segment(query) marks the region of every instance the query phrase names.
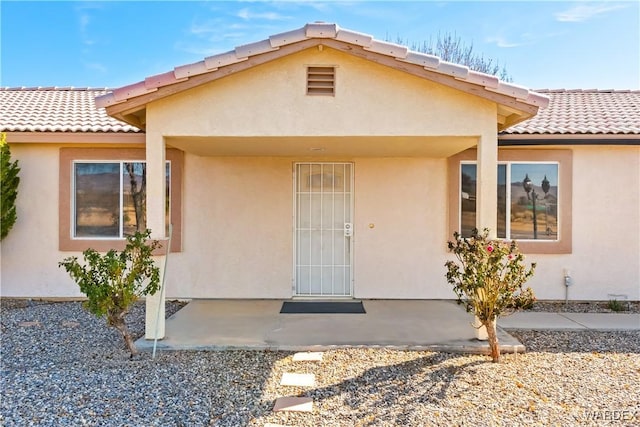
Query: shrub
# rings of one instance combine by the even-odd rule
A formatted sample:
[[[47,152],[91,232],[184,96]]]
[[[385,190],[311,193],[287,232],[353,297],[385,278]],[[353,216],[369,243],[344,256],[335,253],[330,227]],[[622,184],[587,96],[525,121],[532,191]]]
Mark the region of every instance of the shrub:
[[[448,283],[452,285],[459,303],[464,305],[466,311],[474,314],[487,331],[492,360],[498,363],[500,354],[498,341],[495,330],[496,321],[498,317],[507,315],[517,310],[531,305],[535,299],[531,288],[523,288],[524,283],[532,276],[536,265],[533,263],[528,270],[524,263],[524,257],[518,249],[515,240],[509,243],[496,239],[489,239],[487,228],[481,234],[475,228],[470,238],[462,238],[458,232],[454,233],[454,240],[448,242],[448,249],[455,254],[458,262],[450,261],[446,262],[447,272],[446,276]]]
[[[20,169],[18,165],[18,161],[11,162],[11,155],[10,148],[6,140],[6,134],[2,133],[0,135],[0,241],[6,237],[16,221],[17,217],[15,202],[17,197],[20,179],[18,176]]]
[[[68,257],[59,263],[59,267],[64,267],[74,281],[79,285],[80,289],[88,298],[84,305],[87,310],[98,317],[106,317],[107,325],[116,328],[122,335],[126,345],[132,356],[138,353],[126,324],[125,319],[132,304],[142,296],[153,295],[159,289],[160,281],[160,272],[152,257],[153,251],[161,245],[159,241],[149,241],[150,235],[150,229],[144,232],[138,232],[127,238],[127,245],[122,252],[111,250],[103,255],[92,249],[83,252],[84,263],[80,264],[77,257]]]
[[[611,310],[615,312],[618,312],[625,311],[625,307],[624,306],[619,300],[615,299],[612,299],[608,301],[607,307]]]

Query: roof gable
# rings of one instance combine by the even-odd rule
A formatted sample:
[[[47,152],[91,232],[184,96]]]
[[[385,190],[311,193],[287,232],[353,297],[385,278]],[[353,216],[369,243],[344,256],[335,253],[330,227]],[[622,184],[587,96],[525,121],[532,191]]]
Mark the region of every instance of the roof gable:
[[[313,23],[296,30],[274,35],[264,40],[237,47],[231,51],[209,57],[196,63],[175,67],[172,71],[147,78],[143,81],[119,88],[96,99],[97,107],[106,107],[109,114],[140,127],[145,125],[144,109],[148,103],[255,66],[288,55],[316,46],[325,46],[380,63],[495,102],[499,105],[498,127],[502,129],[535,115],[539,107],[546,107],[549,98],[517,85],[501,81],[495,76],[473,71],[467,67],[443,61],[436,56],[410,51],[407,47],[374,39],[372,36],[340,28],[336,24],[322,23]]]

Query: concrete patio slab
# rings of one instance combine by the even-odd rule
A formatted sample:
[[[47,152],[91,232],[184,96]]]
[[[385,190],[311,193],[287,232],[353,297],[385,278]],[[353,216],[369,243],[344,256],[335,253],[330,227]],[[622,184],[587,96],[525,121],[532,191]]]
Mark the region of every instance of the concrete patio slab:
[[[472,326],[473,317],[453,301],[441,300],[363,300],[367,314],[279,314],[282,301],[276,300],[194,300],[167,320],[165,338],[157,343],[158,350],[217,350],[238,349],[304,351],[322,351],[337,348],[360,347],[381,347],[411,350],[423,350],[487,354],[489,350],[487,342],[475,339],[475,331]],[[524,352],[524,346],[512,336],[498,328],[498,335],[502,352]],[[142,350],[152,350],[154,341],[141,338],[135,344]]]

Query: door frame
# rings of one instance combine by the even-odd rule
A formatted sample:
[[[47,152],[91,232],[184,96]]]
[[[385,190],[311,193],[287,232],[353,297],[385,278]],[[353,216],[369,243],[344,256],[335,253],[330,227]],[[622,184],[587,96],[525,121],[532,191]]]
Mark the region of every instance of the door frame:
[[[327,160],[321,161],[295,161],[292,165],[292,190],[293,200],[292,207],[292,238],[293,242],[292,265],[292,298],[297,299],[330,300],[349,300],[354,299],[354,251],[355,227],[354,223],[355,203],[355,163],[351,161],[331,161]],[[297,234],[297,185],[298,181],[297,170],[298,165],[304,164],[339,165],[350,165],[351,169],[350,184],[350,194],[349,207],[351,216],[352,234],[349,240],[349,295],[299,295],[297,292],[298,289],[297,276],[298,239]]]

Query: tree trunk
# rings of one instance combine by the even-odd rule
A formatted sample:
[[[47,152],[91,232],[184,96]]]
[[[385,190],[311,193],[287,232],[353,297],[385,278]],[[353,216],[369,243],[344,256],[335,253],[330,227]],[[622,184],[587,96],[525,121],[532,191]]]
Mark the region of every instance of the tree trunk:
[[[134,342],[129,332],[123,317],[117,316],[112,316],[110,322],[111,325],[119,331],[122,335],[125,342],[126,346],[130,353],[132,357],[139,353],[138,352]]]
[[[492,362],[496,363],[499,362],[500,353],[499,344],[496,332],[496,321],[495,319],[488,321],[484,324],[487,331],[489,347],[490,347],[490,351]]]
[[[146,164],[141,164],[141,179],[142,181],[139,189],[134,167],[134,163],[125,163],[130,180],[130,190],[133,201],[136,220],[136,231],[144,231],[146,228]]]

